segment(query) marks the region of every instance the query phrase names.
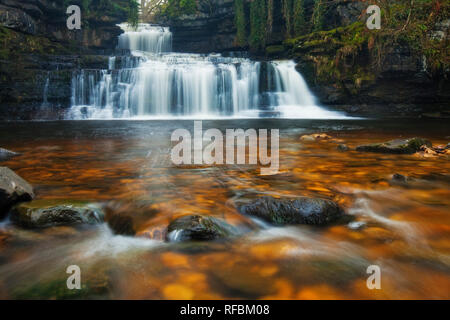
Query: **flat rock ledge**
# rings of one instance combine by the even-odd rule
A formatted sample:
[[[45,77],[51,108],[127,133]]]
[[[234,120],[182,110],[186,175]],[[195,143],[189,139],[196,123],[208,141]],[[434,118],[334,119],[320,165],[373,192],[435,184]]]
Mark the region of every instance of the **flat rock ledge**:
[[[11,210],[10,215],[11,221],[15,224],[25,228],[43,228],[55,226],[86,224],[92,225],[100,223],[104,221],[104,214],[100,208],[92,204],[84,202],[76,202],[69,200],[37,200],[32,202],[22,203],[16,206]]]

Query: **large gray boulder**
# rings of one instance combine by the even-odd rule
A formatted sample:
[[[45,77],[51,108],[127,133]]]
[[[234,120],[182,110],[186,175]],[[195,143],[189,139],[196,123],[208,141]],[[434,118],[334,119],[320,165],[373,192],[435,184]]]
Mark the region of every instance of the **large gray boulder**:
[[[275,225],[294,225],[298,224],[319,225],[325,225],[335,221],[343,216],[343,210],[335,202],[326,199],[305,197],[297,197],[293,199],[277,199],[269,196],[265,196],[255,200],[247,204],[238,205],[239,211],[243,214],[259,218]]]
[[[34,198],[34,194],[32,186],[22,178],[9,168],[5,167],[0,167],[0,218],[4,217],[10,208],[17,203],[26,201],[30,201]]]

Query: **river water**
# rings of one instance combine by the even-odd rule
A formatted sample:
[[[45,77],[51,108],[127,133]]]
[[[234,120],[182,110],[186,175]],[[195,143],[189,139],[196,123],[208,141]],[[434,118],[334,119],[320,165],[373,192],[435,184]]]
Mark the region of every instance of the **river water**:
[[[377,120],[333,120],[236,119],[203,121],[203,129],[214,128],[276,128],[280,129],[280,170],[278,174],[262,176],[257,166],[241,165],[201,166],[174,166],[168,159],[171,132],[179,128],[193,129],[193,120],[14,122],[0,122],[0,145],[22,154],[1,164],[14,170],[33,185],[38,199],[84,200],[105,205],[132,214],[137,232],[136,237],[114,236],[105,224],[88,227],[56,227],[39,230],[27,230],[16,227],[7,220],[0,222],[0,298],[209,299],[223,298],[288,299],[424,299],[450,298],[450,201],[449,180],[450,166],[447,158],[422,158],[411,155],[389,155],[337,150],[337,143],[345,143],[351,148],[364,143],[417,136],[428,138],[436,145],[449,143],[450,131],[445,121]],[[353,223],[342,223],[319,228],[308,226],[272,227],[239,214],[234,205],[239,199],[256,194],[283,196],[316,196],[335,200],[354,218]],[[242,233],[228,242],[184,243],[165,243],[158,235],[174,217],[195,213],[219,217],[236,226]],[[83,289],[78,293],[66,289],[66,267],[77,264],[81,268]],[[366,268],[371,265],[381,266],[381,290],[368,290]],[[300,140],[300,135],[324,131],[338,141],[306,142]],[[389,182],[394,172],[416,178],[406,185]],[[355,222],[365,223],[360,229]]]

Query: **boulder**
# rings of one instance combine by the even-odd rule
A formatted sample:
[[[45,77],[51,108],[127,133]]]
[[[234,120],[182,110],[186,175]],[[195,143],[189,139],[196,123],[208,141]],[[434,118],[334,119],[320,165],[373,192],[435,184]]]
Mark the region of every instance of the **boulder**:
[[[348,146],[345,144],[339,144],[337,147],[338,150],[343,152],[348,151],[350,150]]]
[[[338,219],[343,216],[343,210],[335,202],[326,199],[306,197],[297,197],[293,199],[277,199],[269,196],[265,196],[253,201],[253,202],[239,206],[239,211],[243,214],[259,218],[276,225],[293,225],[297,224],[320,225],[325,225]]]
[[[104,214],[100,208],[92,204],[84,202],[79,202],[60,200],[37,200],[31,202],[19,204],[12,209],[10,213],[11,220],[16,224],[25,228],[42,228],[54,226],[85,224],[94,224],[101,223],[104,219]]]
[[[0,161],[6,161],[14,157],[20,155],[17,153],[6,149],[0,148]]]
[[[12,206],[20,202],[26,201],[30,201],[34,198],[34,194],[32,186],[22,178],[10,169],[6,167],[0,167],[0,218],[2,218]]]
[[[171,222],[168,227],[168,232],[165,240],[172,242],[189,241],[204,241],[224,239],[233,235],[234,233],[234,227],[220,219],[212,217],[199,215],[188,215],[176,219]]]
[[[403,139],[398,139],[385,142],[359,146],[355,149],[358,151],[367,152],[383,153],[396,154],[413,154],[421,149],[422,145],[423,146],[431,147],[432,145],[430,141],[425,138],[417,138]]]

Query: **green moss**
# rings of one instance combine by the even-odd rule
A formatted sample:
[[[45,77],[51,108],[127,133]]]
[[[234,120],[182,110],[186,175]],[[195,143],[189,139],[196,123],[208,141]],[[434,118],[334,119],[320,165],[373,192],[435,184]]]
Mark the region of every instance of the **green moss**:
[[[27,283],[22,282],[20,285],[15,287],[11,293],[12,299],[25,300],[63,300],[86,299],[102,299],[109,298],[112,286],[111,279],[112,272],[110,269],[110,264],[98,262],[91,266],[80,265],[82,270],[81,281],[81,289],[68,290],[66,281],[69,275],[64,272],[53,273],[51,278],[48,277],[37,281],[32,280]]]
[[[286,49],[285,48],[283,45],[276,45],[274,46],[270,46],[266,48],[266,55],[270,56],[275,55],[280,55],[284,53]]]
[[[266,0],[253,0],[250,5],[250,34],[249,41],[250,47],[254,50],[259,51],[265,48],[266,44],[267,30],[267,15]]]
[[[235,0],[235,25],[237,30],[236,37],[236,44],[239,46],[245,46],[247,43],[246,17],[245,12],[245,4],[244,0]]]

